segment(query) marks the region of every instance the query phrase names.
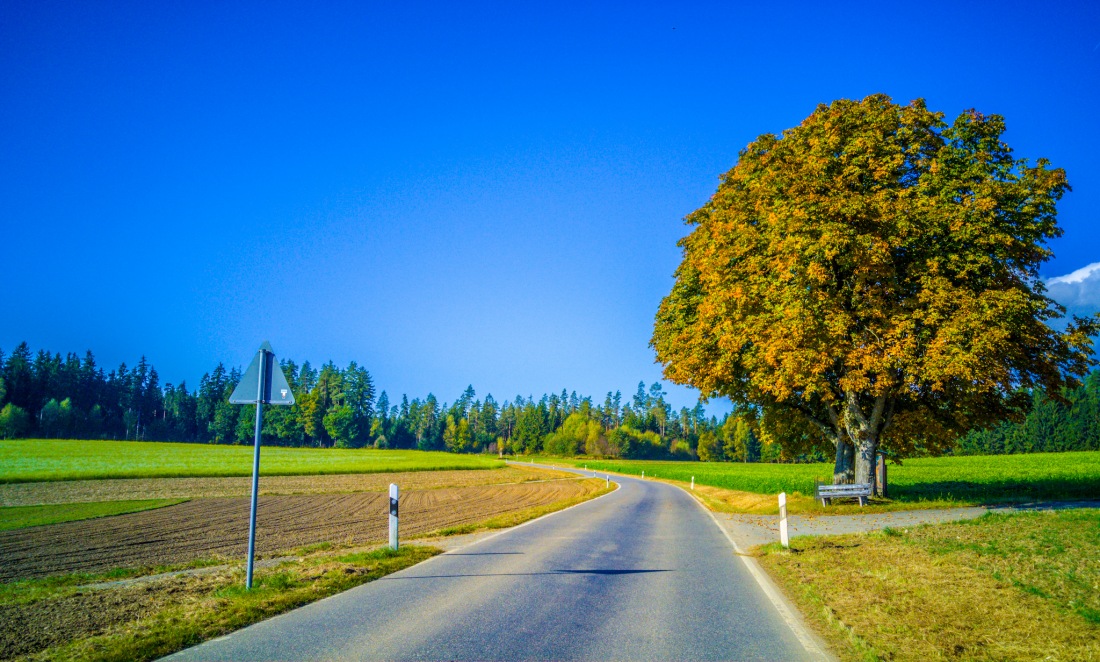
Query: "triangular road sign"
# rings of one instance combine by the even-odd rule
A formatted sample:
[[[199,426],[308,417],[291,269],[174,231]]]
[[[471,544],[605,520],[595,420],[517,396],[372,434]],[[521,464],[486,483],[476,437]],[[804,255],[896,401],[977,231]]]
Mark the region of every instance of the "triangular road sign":
[[[275,356],[270,344],[265,340],[230,397],[230,404],[255,404],[259,402],[272,405],[292,405],[296,401],[279,364],[275,360]],[[261,367],[264,374],[264,384],[260,384]]]

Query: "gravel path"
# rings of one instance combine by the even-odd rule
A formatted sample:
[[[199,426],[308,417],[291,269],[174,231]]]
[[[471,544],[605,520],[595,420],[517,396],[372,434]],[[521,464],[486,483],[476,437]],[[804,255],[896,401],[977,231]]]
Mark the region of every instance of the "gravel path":
[[[902,511],[861,515],[825,515],[811,516],[793,515],[788,518],[789,533],[790,537],[836,535],[877,531],[888,527],[899,528],[977,518],[988,512],[1013,512],[1075,508],[1100,508],[1100,501],[1074,501],[1070,502],[1053,502],[984,507],[968,507]],[[779,540],[779,521],[778,516],[716,513],[717,520],[744,549]]]

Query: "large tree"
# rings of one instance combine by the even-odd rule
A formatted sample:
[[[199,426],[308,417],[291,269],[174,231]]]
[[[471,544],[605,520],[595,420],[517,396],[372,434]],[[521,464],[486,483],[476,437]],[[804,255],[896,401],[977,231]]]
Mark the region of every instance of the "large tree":
[[[1091,343],[1100,319],[1072,319],[1063,332],[1049,325],[1066,311],[1047,296],[1037,269],[1052,255],[1046,241],[1060,235],[1054,206],[1068,188],[1064,172],[1041,159],[1033,163],[1015,157],[1003,140],[1004,118],[970,110],[948,125],[920,99],[902,107],[881,94],[858,101],[842,100],[818,107],[806,120],[780,135],[763,134],[744,149],[710,201],[685,219],[695,229],[679,243],[684,252],[672,291],[659,306],[652,342],[667,379],[699,388],[706,397],[724,396],[760,411],[763,425],[800,445],[810,435],[835,446],[837,462],[834,480],[873,483],[873,459],[880,445],[899,455],[943,451],[964,430],[1023,414],[1030,402],[1025,390],[1039,385],[1053,395],[1088,371]]]

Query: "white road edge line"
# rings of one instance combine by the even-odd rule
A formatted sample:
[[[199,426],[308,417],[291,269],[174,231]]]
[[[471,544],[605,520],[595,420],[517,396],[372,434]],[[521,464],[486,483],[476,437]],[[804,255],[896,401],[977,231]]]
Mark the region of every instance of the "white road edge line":
[[[729,533],[716,518],[713,512],[694,495],[678,485],[674,485],[687,493],[698,506],[704,510],[729,542],[747,569],[810,656],[817,659],[832,661],[836,660],[819,641],[818,637],[808,629],[797,611],[779,591],[768,575],[762,570],[756,560],[744,552]]]

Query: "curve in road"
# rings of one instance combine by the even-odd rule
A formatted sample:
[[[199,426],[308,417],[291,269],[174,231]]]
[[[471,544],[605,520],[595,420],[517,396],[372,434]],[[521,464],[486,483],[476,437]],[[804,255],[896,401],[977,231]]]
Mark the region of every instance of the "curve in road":
[[[605,496],[533,521],[407,569],[171,656],[171,660],[227,660],[272,659],[290,660],[519,659],[649,659],[796,660],[821,658],[823,652],[804,645],[745,567],[713,519],[684,490],[662,483],[616,476],[621,488]]]

